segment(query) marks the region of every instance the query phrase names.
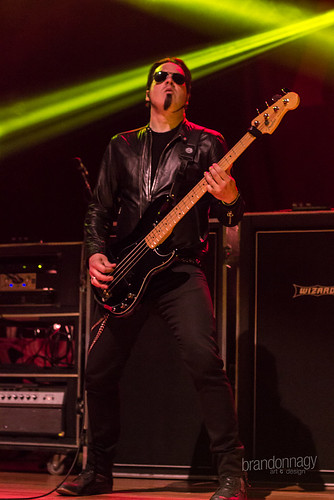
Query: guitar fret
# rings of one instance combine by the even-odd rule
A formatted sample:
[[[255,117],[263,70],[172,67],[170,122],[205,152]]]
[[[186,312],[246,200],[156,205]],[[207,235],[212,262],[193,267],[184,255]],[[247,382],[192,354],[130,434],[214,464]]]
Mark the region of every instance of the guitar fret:
[[[248,131],[236,144],[218,163],[219,166],[225,170],[227,170],[232,164],[243,152],[255,139]]]

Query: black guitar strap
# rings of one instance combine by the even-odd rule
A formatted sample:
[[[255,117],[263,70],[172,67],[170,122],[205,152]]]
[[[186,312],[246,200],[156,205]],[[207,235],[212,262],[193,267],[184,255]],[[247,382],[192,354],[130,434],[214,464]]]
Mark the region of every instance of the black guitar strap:
[[[174,199],[177,199],[181,186],[183,182],[188,165],[194,161],[195,156],[197,149],[199,140],[202,133],[203,128],[194,129],[190,132],[186,141],[184,141],[182,150],[179,156],[181,160],[180,166],[176,173],[173,184],[170,191],[169,196]]]

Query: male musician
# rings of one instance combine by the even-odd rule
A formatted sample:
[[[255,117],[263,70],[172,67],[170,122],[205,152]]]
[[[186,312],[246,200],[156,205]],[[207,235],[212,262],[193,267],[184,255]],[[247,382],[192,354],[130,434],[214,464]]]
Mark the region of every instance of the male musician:
[[[97,183],[85,222],[86,242],[91,283],[101,293],[112,284],[115,263],[108,251],[108,242],[113,222],[117,221],[117,240],[121,242],[131,234],[150,206],[163,195],[171,194],[177,201],[189,192],[196,183],[204,179],[205,193],[175,227],[172,235],[166,244],[177,253],[172,263],[151,278],[143,295],[129,314],[115,315],[99,305],[92,329],[91,344],[87,362],[86,379],[90,437],[89,441],[87,467],[72,483],[66,483],[57,490],[61,495],[91,495],[112,492],[112,466],[120,429],[118,383],[134,342],[152,308],[159,313],[177,340],[182,358],[193,379],[200,401],[221,486],[210,500],[236,499],[245,500],[246,496],[241,464],[244,449],[239,440],[232,393],[215,340],[215,326],[212,303],[206,279],[201,268],[201,259],[207,247],[209,209],[214,206],[216,216],[228,227],[238,223],[243,213],[243,203],[233,178],[216,163],[227,153],[223,137],[218,132],[190,123],[185,116],[191,89],[191,74],[183,61],[176,58],[166,58],[153,64],[148,76],[146,100],[150,110],[150,120],[147,126],[113,136],[106,150]]]

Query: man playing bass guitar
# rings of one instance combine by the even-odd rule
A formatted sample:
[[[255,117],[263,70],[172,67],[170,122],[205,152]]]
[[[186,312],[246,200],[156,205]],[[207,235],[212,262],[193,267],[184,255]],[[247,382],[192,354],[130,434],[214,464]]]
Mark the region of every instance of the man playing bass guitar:
[[[85,224],[85,240],[91,280],[97,301],[86,371],[86,382],[89,422],[89,438],[87,467],[75,480],[60,487],[57,492],[63,495],[91,495],[112,492],[112,469],[120,427],[118,384],[121,375],[134,343],[152,308],[160,315],[176,339],[182,359],[192,378],[197,390],[220,484],[212,500],[227,499],[246,500],[246,493],[242,470],[243,446],[240,441],[231,387],[223,367],[215,340],[215,324],[212,302],[206,278],[201,267],[201,259],[207,248],[210,209],[214,208],[215,216],[226,226],[237,225],[243,214],[244,204],[236,185],[228,170],[221,169],[217,163],[227,152],[225,141],[220,133],[189,122],[185,115],[191,91],[191,74],[185,63],[177,58],[167,58],[154,63],[149,71],[146,93],[146,102],[150,112],[149,124],[141,128],[118,134],[112,138],[105,152],[97,184],[87,212]],[[176,224],[163,240],[160,250],[145,237],[145,223],[150,207],[156,207],[156,218],[163,209],[159,202],[167,196],[178,203],[200,180],[204,180],[204,193],[191,209],[186,209]],[[116,221],[116,242],[127,246],[138,225],[142,224],[143,242],[134,242],[123,262],[117,264],[117,255],[109,247],[110,235]],[[131,267],[131,274],[123,279],[124,299],[113,301],[118,291],[111,288],[116,281],[117,272]],[[145,286],[130,287],[136,280],[136,267],[142,275]],[[141,263],[141,255],[148,249],[152,255]],[[161,260],[149,269],[149,264],[157,256]],[[146,228],[148,234],[154,225]]]

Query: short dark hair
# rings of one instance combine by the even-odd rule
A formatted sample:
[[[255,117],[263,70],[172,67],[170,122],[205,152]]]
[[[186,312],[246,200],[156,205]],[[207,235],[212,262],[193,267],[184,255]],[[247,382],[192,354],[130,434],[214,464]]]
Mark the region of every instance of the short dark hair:
[[[148,76],[147,82],[146,89],[149,90],[151,86],[156,68],[163,64],[170,62],[175,64],[181,67],[184,72],[185,76],[185,82],[188,94],[190,94],[191,88],[191,73],[189,69],[183,60],[179,58],[175,57],[167,57],[153,63],[149,71]]]

